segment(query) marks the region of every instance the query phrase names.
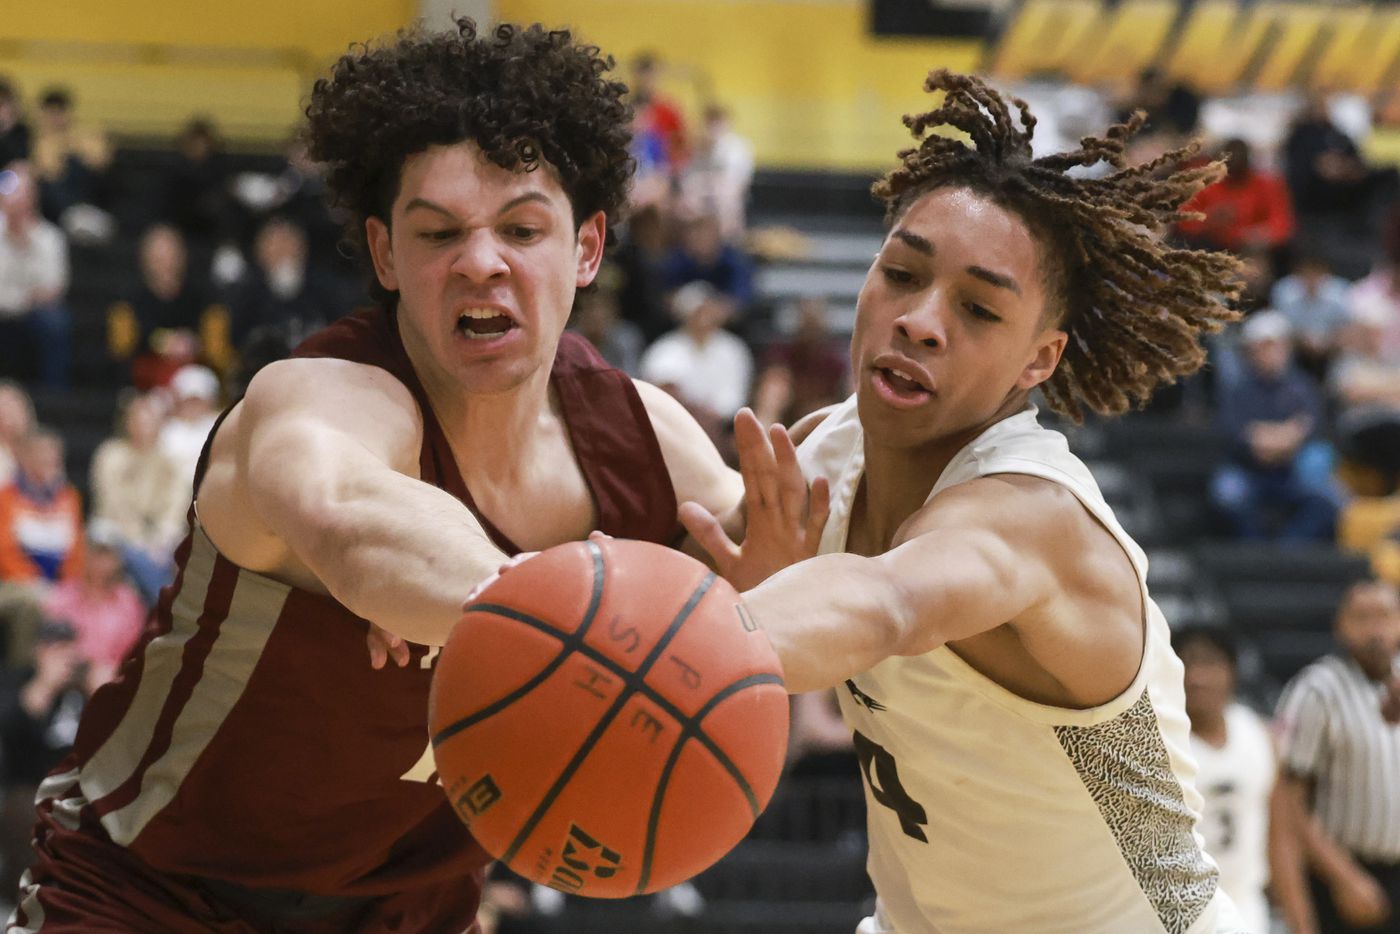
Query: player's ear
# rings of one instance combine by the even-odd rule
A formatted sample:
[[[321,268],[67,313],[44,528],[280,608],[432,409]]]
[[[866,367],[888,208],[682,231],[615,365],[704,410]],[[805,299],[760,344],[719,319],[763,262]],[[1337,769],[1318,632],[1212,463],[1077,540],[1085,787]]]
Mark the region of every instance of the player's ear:
[[[1028,391],[1041,384],[1052,375],[1060,359],[1068,340],[1067,332],[1057,328],[1045,331],[1038,340],[1034,355],[1026,365],[1017,381],[1017,387]]]
[[[596,276],[602,260],[604,250],[606,230],[606,215],[600,210],[583,223],[579,230],[577,241],[578,264],[577,268],[576,287],[582,288],[590,284]]]
[[[378,217],[370,216],[365,221],[366,240],[376,276],[381,286],[389,292],[397,291],[399,287],[394,264],[389,226]]]

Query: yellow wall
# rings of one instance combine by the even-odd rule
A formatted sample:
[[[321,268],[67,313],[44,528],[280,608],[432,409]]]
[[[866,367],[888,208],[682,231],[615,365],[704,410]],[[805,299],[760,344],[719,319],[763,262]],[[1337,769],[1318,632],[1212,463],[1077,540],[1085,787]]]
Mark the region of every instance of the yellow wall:
[[[653,50],[663,58],[672,74],[665,87],[694,113],[707,94],[730,107],[736,127],[754,142],[760,165],[875,170],[886,168],[910,138],[899,121],[903,113],[927,109],[928,97],[921,91],[922,80],[932,67],[975,68],[982,54],[977,43],[954,41],[877,40],[868,35],[864,0],[533,0],[496,0],[498,19],[570,26],[624,64],[640,50]]]
[[[230,136],[263,141],[278,139],[298,120],[302,98],[310,80],[352,42],[390,33],[405,25],[418,9],[414,0],[33,0],[4,0],[0,27],[0,72],[12,77],[28,97],[53,83],[73,88],[81,114],[124,134],[168,135],[194,112],[212,115]]]

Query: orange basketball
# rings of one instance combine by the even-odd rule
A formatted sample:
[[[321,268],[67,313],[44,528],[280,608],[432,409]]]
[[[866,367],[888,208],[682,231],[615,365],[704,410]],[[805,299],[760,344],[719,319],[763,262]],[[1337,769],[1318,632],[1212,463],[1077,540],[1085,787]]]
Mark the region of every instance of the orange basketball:
[[[612,540],[561,544],[507,571],[469,606],[438,658],[430,702],[430,727],[438,773],[451,802],[484,848],[522,876],[572,894],[610,898],[649,893],[677,884],[710,866],[743,838],[770,798],[782,769],[788,730],[788,701],[775,654],[728,583],[682,553],[640,541]]]

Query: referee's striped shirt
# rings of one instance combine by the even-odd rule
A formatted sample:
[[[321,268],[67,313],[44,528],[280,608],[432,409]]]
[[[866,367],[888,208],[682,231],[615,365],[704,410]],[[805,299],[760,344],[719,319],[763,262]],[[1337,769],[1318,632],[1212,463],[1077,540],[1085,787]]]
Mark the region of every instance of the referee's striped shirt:
[[[1280,700],[1277,713],[1281,768],[1294,775],[1312,779],[1315,785],[1315,814],[1331,837],[1362,860],[1383,863],[1400,863],[1400,726],[1385,723],[1380,711],[1384,687],[1369,679],[1353,659],[1329,655],[1303,669],[1289,682]]]

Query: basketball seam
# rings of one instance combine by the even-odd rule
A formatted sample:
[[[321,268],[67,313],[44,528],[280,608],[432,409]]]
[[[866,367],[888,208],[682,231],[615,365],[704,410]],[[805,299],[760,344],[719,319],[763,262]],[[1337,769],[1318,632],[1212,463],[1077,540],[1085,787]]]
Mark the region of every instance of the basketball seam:
[[[576,648],[571,644],[576,640],[582,640],[591,626],[601,602],[602,588],[602,556],[600,548],[590,541],[585,543],[592,557],[594,568],[592,591],[589,604],[578,630],[563,639],[559,652],[537,676],[506,696],[474,713],[459,719],[432,737],[432,744],[435,749],[441,742],[512,705],[546,680],[556,671]],[[517,618],[508,612],[509,608],[486,604],[471,604],[465,611],[489,610],[497,614]],[[552,635],[561,636],[555,629]]]
[[[711,571],[699,583],[668,628],[635,672],[620,676],[624,688],[561,773],[501,858],[503,862],[511,863],[520,848],[529,837],[600,738],[630,698],[644,687],[644,678],[708,591],[717,576]]]
[[[707,735],[695,728],[696,718],[685,714],[669,700],[644,683],[629,686],[633,675],[618,663],[590,646],[574,642],[572,636],[566,636],[544,621],[506,606],[491,604],[479,604],[472,607],[479,611],[492,613],[526,624],[547,635],[560,639],[565,644],[560,658],[565,658],[573,651],[605,668],[636,693],[642,694],[674,719],[681,727],[683,733],[693,736],[701,742],[738,783],[756,816],[760,813],[756,796],[735,763]],[[484,716],[470,715],[477,718],[470,723],[454,722],[434,736],[432,741],[434,746],[481,720]],[[782,679],[773,674],[773,683],[782,684]]]
[[[692,738],[698,738],[731,774],[745,795],[756,819],[762,811],[747,781],[703,731],[701,722],[719,703],[745,689],[766,684],[783,684],[782,679],[776,675],[761,673],[740,679],[717,692],[697,713],[691,723],[682,723],[682,731],[660,776],[649,815],[642,867],[635,895],[644,893],[649,882],[661,809],[671,774],[685,744]]]

